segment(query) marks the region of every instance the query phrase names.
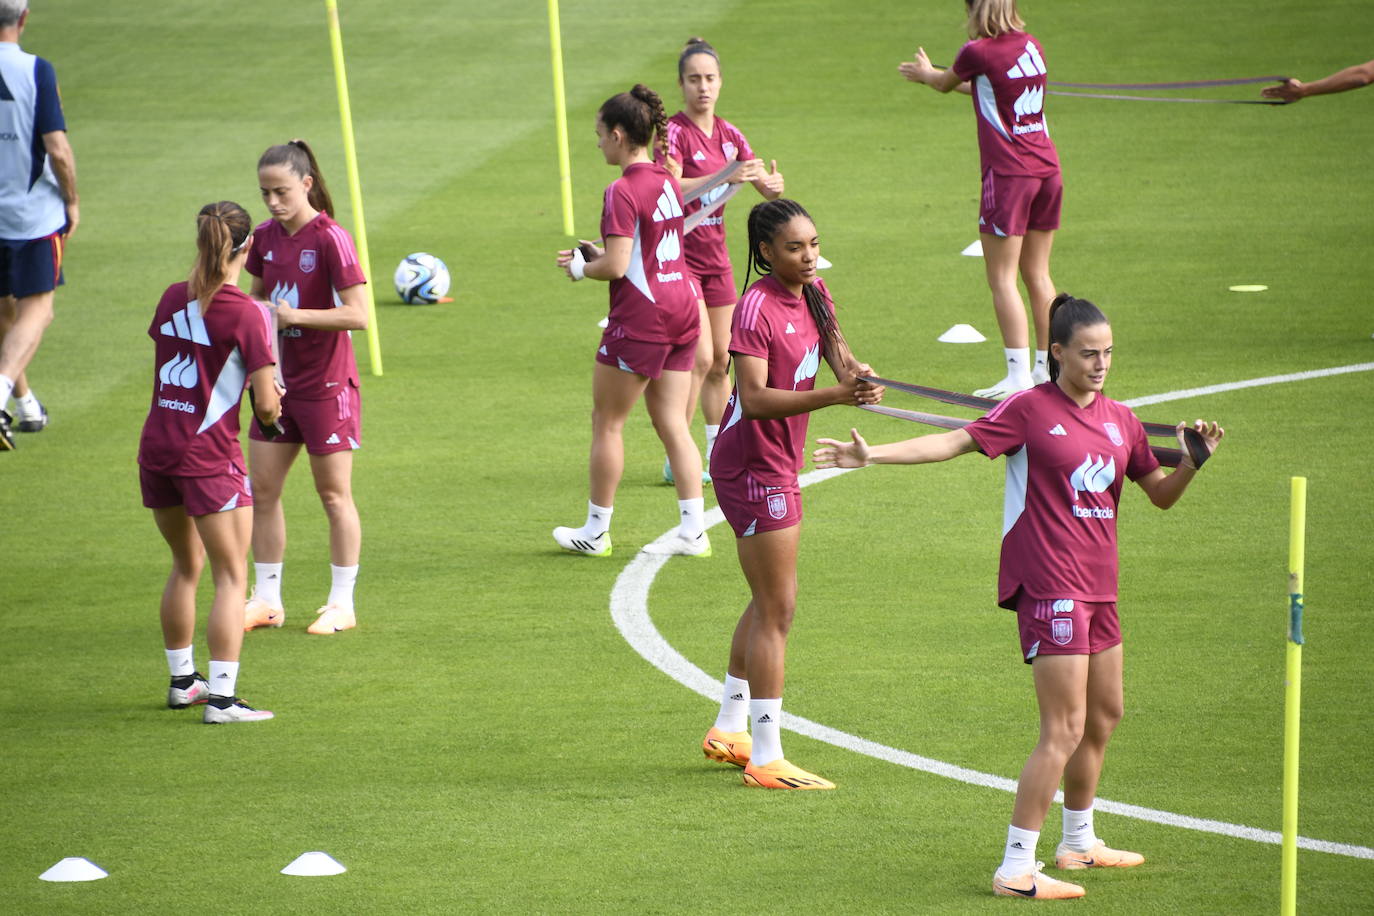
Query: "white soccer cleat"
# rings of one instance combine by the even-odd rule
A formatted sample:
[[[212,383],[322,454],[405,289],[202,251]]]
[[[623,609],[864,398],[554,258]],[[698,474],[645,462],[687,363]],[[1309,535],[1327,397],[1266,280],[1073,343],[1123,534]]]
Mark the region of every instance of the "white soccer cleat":
[[[671,534],[643,547],[642,551],[647,554],[664,556],[710,557],[712,552],[709,538],[705,531],[693,538],[684,537],[678,529]]]
[[[1029,374],[1018,378],[1007,377],[990,387],[974,391],[974,396],[996,400],[1002,400],[1018,392],[1034,387],[1034,382]]]
[[[209,703],[205,706],[203,720],[205,724],[224,724],[246,722],[265,721],[273,718],[274,714],[270,711],[254,709],[236,697],[230,699],[229,706],[219,706],[215,703],[224,699],[219,697],[212,697]]]
[[[588,537],[582,529],[559,526],[552,530],[553,537],[560,547],[571,552],[596,557],[609,557],[612,553],[612,544],[609,530],[593,538]]]

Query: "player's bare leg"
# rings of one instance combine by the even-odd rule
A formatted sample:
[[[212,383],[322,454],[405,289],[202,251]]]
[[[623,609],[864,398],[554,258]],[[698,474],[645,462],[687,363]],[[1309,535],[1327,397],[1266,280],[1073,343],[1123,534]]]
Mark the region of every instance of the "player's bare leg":
[[[1144,857],[1138,853],[1109,848],[1095,833],[1093,828],[1092,809],[1107,745],[1123,714],[1123,660],[1122,645],[1089,656],[1086,717],[1083,737],[1064,769],[1064,787],[1065,831],[1063,840],[1056,849],[1056,867],[1073,870],[1095,867],[1131,867],[1144,863]]]
[[[361,525],[351,489],[353,454],[350,449],[322,455],[310,455],[309,459],[315,486],[328,520],[330,532],[331,588],[327,601],[317,612],[317,618],[308,629],[311,634],[326,635],[353,628],[356,624],[353,594],[360,558],[361,538]]]
[[[1021,278],[1025,285],[1030,303],[1035,332],[1035,343],[1036,347],[1032,378],[1036,384],[1048,380],[1048,368],[1040,354],[1048,352],[1049,342],[1049,311],[1056,292],[1049,270],[1050,255],[1053,243],[1054,231],[1028,230],[1024,238],[1019,262]]]
[[[692,385],[685,414],[689,429],[694,418],[704,383],[712,366],[713,350],[711,335],[711,326],[704,300],[698,300],[700,335],[698,339],[692,373]],[[669,483],[675,483],[675,476],[670,459],[665,457],[663,473],[664,480]],[[709,475],[703,474],[703,482],[709,481]]]
[[[615,494],[623,472],[624,462],[623,429],[626,419],[648,384],[647,377],[599,363],[594,363],[593,382],[592,438],[589,461],[589,508],[586,522],[580,527],[559,526],[553,529],[554,540],[566,551],[604,558],[612,553],[610,525]]]
[[[710,542],[705,532],[702,490],[701,457],[693,440],[682,408],[689,395],[692,384],[692,373],[664,370],[659,378],[650,380],[645,390],[645,405],[673,468],[678,470],[674,484],[678,495],[679,522],[674,537],[645,549],[653,553],[702,557],[710,556]]]
[[[285,619],[281,589],[282,567],[286,545],[286,526],[281,501],[285,480],[302,446],[297,443],[265,442],[249,439],[250,479],[254,496],[251,540],[255,577],[254,590],[243,607],[244,628],[281,627]]]
[[[1019,236],[998,237],[984,232],[980,237],[983,248],[986,274],[1004,347],[1006,376],[991,387],[974,392],[977,396],[1000,399],[1032,386],[1027,323],[1024,303],[1017,285],[1017,273],[1024,239]]]

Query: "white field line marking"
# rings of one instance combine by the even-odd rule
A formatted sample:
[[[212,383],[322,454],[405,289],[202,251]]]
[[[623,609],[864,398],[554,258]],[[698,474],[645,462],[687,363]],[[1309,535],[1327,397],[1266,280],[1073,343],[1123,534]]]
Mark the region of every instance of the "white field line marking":
[[[647,601],[652,582],[669,557],[638,553],[619,575],[609,598],[612,620],[629,645],[649,663],[679,683],[713,701],[719,701],[721,684],[687,659],[662,637],[650,618]],[[887,762],[982,787],[1015,793],[1017,781],[917,755],[835,729],[788,712],[784,722],[788,730]],[[1096,810],[1171,826],[1276,845],[1283,843],[1280,832],[1168,812],[1099,798],[1093,803]],[[1131,407],[1250,387],[1374,370],[1374,362],[1167,393],[1124,402]],[[1374,848],[1301,837],[1296,841],[1299,848],[1364,859],[1374,859]],[[850,472],[838,469],[812,471],[798,478],[802,487]],[[708,529],[724,521],[720,508],[712,508],[704,518]],[[1062,804],[1062,792],[1056,792],[1055,801]]]

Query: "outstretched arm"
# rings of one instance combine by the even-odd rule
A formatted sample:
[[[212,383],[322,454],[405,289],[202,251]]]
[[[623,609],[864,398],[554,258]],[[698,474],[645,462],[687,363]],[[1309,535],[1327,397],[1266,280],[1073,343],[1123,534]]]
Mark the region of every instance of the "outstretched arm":
[[[1346,68],[1320,80],[1305,84],[1295,79],[1289,79],[1279,85],[1262,89],[1263,97],[1282,99],[1287,102],[1295,102],[1309,96],[1342,92],[1366,86],[1374,81],[1374,60]]]
[[[940,69],[933,66],[923,48],[919,48],[913,60],[899,64],[899,72],[909,81],[923,83],[942,93],[946,93],[956,90],[964,94],[972,94],[970,83],[961,80],[951,69]]]
[[[1184,449],[1185,457],[1176,470],[1167,474],[1163,468],[1158,468],[1136,481],[1154,505],[1162,509],[1168,509],[1176,503],[1197,473],[1197,468],[1188,454],[1183,435],[1185,424],[1180,423],[1177,430],[1179,442]],[[1225,432],[1215,421],[1209,424],[1199,419],[1194,424],[1192,428],[1201,434],[1210,453],[1214,452]]]
[[[817,441],[822,446],[812,453],[817,468],[855,468],[875,464],[920,464],[944,461],[978,449],[975,440],[963,429],[927,435],[885,445],[871,446],[859,435],[856,429],[851,429],[852,441],[847,443],[832,439],[822,438]]]

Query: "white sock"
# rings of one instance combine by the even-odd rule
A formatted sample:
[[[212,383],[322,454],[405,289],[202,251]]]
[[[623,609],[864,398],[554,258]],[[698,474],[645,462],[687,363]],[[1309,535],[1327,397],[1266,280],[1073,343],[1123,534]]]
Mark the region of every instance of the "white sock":
[[[17,414],[20,418],[37,420],[41,415],[41,405],[31,389],[22,396],[15,396],[15,401]]]
[[[1009,825],[1003,861],[998,870],[1003,877],[1009,879],[1035,872],[1035,850],[1039,835],[1039,831],[1028,831]]]
[[[704,531],[704,497],[691,498],[693,499],[678,500],[680,518],[679,533],[683,538],[694,539]]]
[[[273,607],[280,608],[282,604],[281,593],[281,583],[283,563],[260,563],[254,562],[255,584],[254,592],[255,596]]]
[[[193,645],[178,649],[165,649],[170,676],[177,677],[193,674],[195,670],[193,658]]]
[[[331,587],[327,603],[349,612],[354,609],[353,594],[359,566],[342,567],[331,564]]]
[[[721,705],[714,727],[726,732],[739,732],[747,730],[750,698],[748,680],[736,678],[727,673],[724,682]]]
[[[706,442],[705,456],[708,462],[713,449],[714,443],[718,435],[720,427],[719,425],[705,424],[704,426]]]
[[[209,661],[209,676],[210,692],[212,696],[231,697],[236,696],[236,683],[239,667],[239,662],[220,661],[213,660]]]
[[[15,382],[7,376],[0,374],[0,410],[8,403],[11,396]]]
[[[1024,348],[1004,348],[1007,364],[1007,379],[1012,380],[1029,379],[1031,368],[1029,362],[1029,347]]]
[[[610,526],[613,511],[613,507],[601,507],[589,501],[587,519],[582,529],[583,533],[590,538],[596,538],[608,531]]]
[[[1037,349],[1035,352],[1035,368],[1047,367],[1048,354],[1048,350],[1041,350]]]
[[[1091,850],[1097,841],[1094,830],[1092,806],[1085,810],[1079,811],[1063,807],[1063,843],[1073,851],[1084,852]]]
[[[780,736],[781,708],[781,698],[772,698],[764,699],[750,698],[749,703],[749,716],[753,723],[753,746],[750,759],[752,764],[758,768],[783,757]]]

